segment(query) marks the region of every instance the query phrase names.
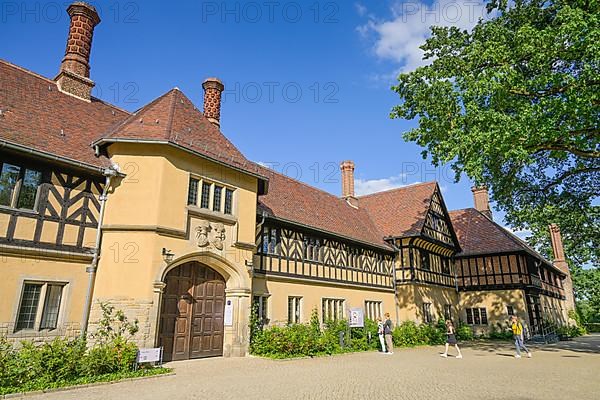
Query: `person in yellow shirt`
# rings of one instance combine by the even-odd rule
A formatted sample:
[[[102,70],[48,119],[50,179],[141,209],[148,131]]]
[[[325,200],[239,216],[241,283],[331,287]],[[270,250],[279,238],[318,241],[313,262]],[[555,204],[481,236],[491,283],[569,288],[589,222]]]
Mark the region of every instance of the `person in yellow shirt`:
[[[529,350],[524,343],[523,326],[516,315],[511,315],[511,325],[513,336],[515,340],[516,352],[515,358],[521,358],[521,349],[526,350],[528,358],[532,358],[532,354]]]

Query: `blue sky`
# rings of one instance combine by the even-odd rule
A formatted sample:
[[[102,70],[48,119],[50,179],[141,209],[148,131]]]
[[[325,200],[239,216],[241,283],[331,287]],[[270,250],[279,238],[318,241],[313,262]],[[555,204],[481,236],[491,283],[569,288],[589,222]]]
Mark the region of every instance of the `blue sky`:
[[[351,158],[356,164],[357,190],[363,193],[421,181],[439,180],[449,209],[472,207],[471,184],[466,178],[455,184],[449,167],[437,169],[421,157],[421,147],[403,141],[401,133],[416,125],[415,121],[391,120],[388,111],[400,100],[390,89],[396,74],[420,66],[419,44],[426,38],[430,24],[453,24],[468,28],[482,15],[478,2],[441,0],[424,4],[417,1],[241,1],[93,1],[103,20],[95,31],[91,61],[91,77],[96,83],[95,96],[132,111],[177,85],[198,107],[202,107],[202,81],[209,76],[218,76],[226,85],[221,121],[222,132],[250,159],[270,164],[277,170],[335,194],[340,192],[339,161]],[[0,11],[0,31],[2,38],[0,57],[48,77],[54,77],[64,53],[68,25],[67,2],[6,1],[2,3]]]

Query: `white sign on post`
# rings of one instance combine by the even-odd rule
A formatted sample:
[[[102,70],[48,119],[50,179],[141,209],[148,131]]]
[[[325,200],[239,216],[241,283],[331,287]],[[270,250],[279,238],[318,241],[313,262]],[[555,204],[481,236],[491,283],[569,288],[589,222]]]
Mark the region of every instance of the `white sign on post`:
[[[160,362],[161,358],[162,348],[160,347],[158,348],[141,348],[138,350],[137,363],[152,362]]]
[[[349,311],[349,317],[348,319],[350,328],[351,327],[364,327],[364,314],[362,309],[360,308],[351,308]]]
[[[227,300],[226,302],[224,314],[224,325],[227,326],[232,326],[233,324],[233,305],[231,300]]]

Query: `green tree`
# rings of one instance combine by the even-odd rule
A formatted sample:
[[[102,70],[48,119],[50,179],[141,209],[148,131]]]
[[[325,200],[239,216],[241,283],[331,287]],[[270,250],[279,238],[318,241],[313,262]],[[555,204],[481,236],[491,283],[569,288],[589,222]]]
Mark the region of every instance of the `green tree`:
[[[423,157],[431,156],[435,165],[450,163],[458,180],[464,173],[478,184],[487,185],[498,208],[506,212],[506,220],[513,228],[530,230],[532,234],[528,241],[550,256],[548,224],[554,222],[560,226],[570,264],[579,275],[581,265],[599,267],[600,256],[600,208],[598,204],[600,181],[600,3],[596,0],[515,0],[508,6],[506,0],[488,2],[489,19],[479,21],[470,32],[453,27],[431,27],[431,36],[421,47],[430,63],[398,77],[398,84],[392,88],[401,97],[402,103],[392,109],[391,118],[418,119],[418,127],[404,133],[404,138],[424,146]],[[578,276],[575,280],[578,297],[591,296],[582,285],[589,281]]]

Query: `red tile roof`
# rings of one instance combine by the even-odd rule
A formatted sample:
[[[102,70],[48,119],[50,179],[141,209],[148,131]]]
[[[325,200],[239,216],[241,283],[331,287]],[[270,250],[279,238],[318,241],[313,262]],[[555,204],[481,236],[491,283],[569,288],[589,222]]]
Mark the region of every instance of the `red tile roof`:
[[[562,275],[565,274],[558,269],[524,241],[477,210],[473,208],[466,208],[468,209],[454,210],[449,213],[462,250],[457,256],[461,256],[502,253],[505,252],[526,252],[542,261]]]
[[[481,254],[503,252],[510,252],[523,251],[524,249],[520,243],[514,239],[512,234],[488,218],[480,212],[473,208],[450,211],[450,217],[463,252],[458,255]]]
[[[372,220],[385,237],[391,237],[414,236],[420,234],[423,226],[426,214],[429,208],[430,202],[437,186],[437,182],[425,182],[427,183],[416,184],[359,197],[358,199],[359,207],[364,208],[368,213]]]
[[[376,246],[390,248],[383,240],[383,236],[369,217],[365,209],[352,207],[344,200],[326,192],[285,176],[267,168],[261,168],[263,174],[269,178],[269,194],[259,197],[259,210],[265,211],[268,216],[298,224]]]
[[[91,143],[93,139],[127,117],[129,113],[95,98],[90,102],[83,101],[59,91],[55,82],[2,60],[0,60],[0,133],[0,141],[58,156],[64,159],[94,167],[102,167],[107,165],[107,159],[95,157]]]
[[[255,163],[248,161],[236,147],[222,134],[218,128],[209,121],[179,89],[174,88],[135,112],[131,116],[96,140],[95,144],[105,144],[118,141],[136,141],[140,140],[172,144],[194,152],[219,162],[258,175],[258,167]]]
[[[87,102],[59,91],[56,82],[2,60],[0,62],[0,144],[7,143],[25,149],[31,149],[88,167],[100,168],[110,165],[106,157],[96,157],[92,144],[123,140],[149,140],[168,143],[212,159],[220,163],[257,175],[258,167],[246,159],[232,143],[211,123],[201,113],[186,96],[177,89],[172,90],[132,114],[95,98]]]

